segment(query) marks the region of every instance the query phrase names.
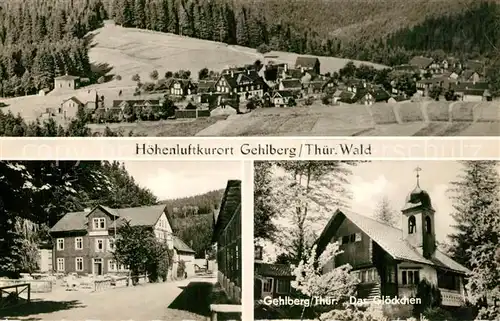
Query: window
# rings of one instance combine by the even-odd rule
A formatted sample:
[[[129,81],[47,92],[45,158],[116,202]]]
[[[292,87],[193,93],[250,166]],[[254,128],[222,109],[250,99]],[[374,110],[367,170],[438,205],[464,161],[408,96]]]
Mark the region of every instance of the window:
[[[411,234],[416,233],[416,222],[415,215],[414,217],[413,215],[409,217],[408,222],[408,233]]]
[[[342,239],[342,244],[348,244],[349,242],[349,236],[343,236]]]
[[[81,257],[77,257],[75,261],[75,270],[78,271],[83,271],[83,258]]]
[[[111,238],[109,239],[108,240],[108,250],[110,251],[114,251],[115,247],[115,239]]]
[[[64,250],[64,239],[62,238],[58,238],[57,241],[57,250]]]
[[[405,285],[416,285],[420,282],[419,271],[417,270],[402,270],[402,284]]]
[[[289,293],[290,291],[290,282],[289,280],[279,279],[277,281],[277,290],[276,292],[281,294],[282,293]]]
[[[426,233],[430,234],[431,233],[432,233],[431,225],[431,221],[430,217],[426,216],[425,221]]]
[[[102,239],[96,239],[95,242],[95,251],[98,252],[103,252],[104,250],[104,240]]]
[[[273,284],[273,278],[266,278],[263,283],[263,291],[261,292],[265,292],[267,293],[272,292]]]
[[[60,272],[64,272],[65,270],[65,259],[63,258],[57,258],[57,271]]]
[[[76,237],[75,240],[75,249],[79,250],[83,249],[83,238],[81,237]]]
[[[350,237],[350,242],[353,243],[355,242],[355,234],[351,234]]]
[[[93,218],[93,225],[94,229],[99,230],[105,229],[105,218]]]
[[[362,239],[361,233],[355,233],[355,242],[360,242]]]
[[[117,267],[117,265],[115,261],[111,259],[109,260],[108,261],[108,271],[116,271]]]

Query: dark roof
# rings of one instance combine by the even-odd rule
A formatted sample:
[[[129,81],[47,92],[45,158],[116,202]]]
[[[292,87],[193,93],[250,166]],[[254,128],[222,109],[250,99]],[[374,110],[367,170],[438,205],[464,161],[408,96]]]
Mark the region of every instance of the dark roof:
[[[186,89],[193,86],[192,82],[188,79],[176,78],[169,78],[168,80],[167,78],[166,84],[165,84],[168,89],[176,83],[179,83],[183,89]]]
[[[158,99],[136,99],[130,100],[132,99],[128,99],[126,100],[113,100],[113,108],[117,108],[118,107],[124,102],[125,102],[133,106],[142,106],[148,103],[152,105],[156,105],[156,106],[160,105],[160,100]]]
[[[314,81],[309,82],[308,87],[315,89],[321,90],[327,83],[326,81],[316,80]]]
[[[466,69],[468,69],[476,72],[481,73],[483,72],[484,64],[483,62],[476,60],[468,60],[465,64]]]
[[[302,86],[302,85],[299,79],[283,79],[282,82],[283,87],[286,88],[301,88]]]
[[[178,252],[191,253],[195,254],[195,251],[189,247],[186,243],[176,236],[173,236],[173,246]]]
[[[129,208],[113,209],[103,206],[97,206],[89,212],[73,212],[65,214],[50,230],[50,232],[59,232],[82,231],[87,229],[87,221],[86,217],[95,209],[99,208],[110,215],[118,217],[118,225],[123,223],[126,219],[133,226],[154,226],[160,217],[165,211],[166,205],[158,205],[141,207]],[[170,224],[173,225],[167,212],[166,214]]]
[[[470,95],[473,91],[481,95],[485,92],[484,91],[489,89],[489,84],[486,82],[479,82],[475,83],[471,82],[461,82],[463,83],[452,84],[451,87],[456,92],[463,92],[468,91]]]
[[[433,62],[433,60],[434,59],[421,56],[418,56],[414,57],[410,60],[409,65],[415,66],[421,69],[425,69],[429,67]]]
[[[276,277],[293,277],[293,272],[290,266],[288,265],[281,264],[259,263],[255,263],[255,274],[260,276],[267,277],[265,276]]]
[[[469,70],[465,70],[461,75],[462,78],[466,80],[468,80],[475,74],[473,73],[478,73],[474,70],[467,69]]]
[[[291,91],[285,90],[281,91],[276,91],[274,95],[273,96],[273,97],[277,95],[281,96],[282,97],[293,97],[294,95],[295,94]]]
[[[379,86],[376,86],[370,89],[369,88],[369,93],[373,96],[376,102],[382,101],[386,101],[387,100],[391,97],[389,93],[384,89]]]
[[[342,91],[339,96],[339,100],[342,102],[349,103],[351,103],[353,98],[354,98],[356,94],[353,92],[346,91]]]
[[[80,78],[77,76],[68,75],[64,75],[62,76],[56,77],[55,80],[77,80]]]
[[[258,72],[252,69],[240,71],[228,71],[224,72],[221,76],[228,84],[231,88],[235,88],[241,85],[246,82],[253,84],[259,84],[263,82],[263,81]]]
[[[314,68],[316,64],[319,64],[319,59],[316,57],[310,57],[301,56],[297,57],[295,65],[296,68],[304,67],[309,68]]]
[[[216,82],[215,80],[200,80],[198,83],[198,91],[199,93],[203,93],[208,92],[214,89]]]
[[[402,230],[398,229],[362,215],[346,210],[337,209],[334,213],[317,241],[318,247],[318,254],[323,250],[334,235],[339,225],[346,218],[358,227],[385,251],[396,260],[402,260],[415,262],[443,268],[466,274],[470,272],[467,268],[456,262],[445,254],[437,250],[430,259],[426,259],[413,247],[409,243],[403,239],[403,234]]]
[[[297,78],[297,79],[302,77],[303,76],[303,72],[299,69],[287,69],[289,70],[285,73],[289,75],[290,75],[291,78]]]
[[[228,223],[240,208],[241,204],[241,180],[229,180],[226,187],[224,194],[221,201],[221,205],[216,219],[214,216],[214,230],[212,240],[212,242],[216,242],[220,234],[225,228]]]
[[[74,96],[70,98],[63,101],[63,104],[68,101],[71,100],[79,105],[83,105],[83,104],[79,99]]]

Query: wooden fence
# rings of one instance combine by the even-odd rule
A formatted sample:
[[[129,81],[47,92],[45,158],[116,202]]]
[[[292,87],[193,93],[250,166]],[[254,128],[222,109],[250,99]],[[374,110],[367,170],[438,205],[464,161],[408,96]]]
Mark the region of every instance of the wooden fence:
[[[112,288],[125,287],[133,285],[141,284],[142,283],[146,283],[148,279],[146,274],[133,277],[125,276],[112,279],[98,280],[94,281],[94,292],[105,290]]]
[[[19,284],[7,286],[0,287],[0,309],[18,306],[24,304],[29,303],[30,301],[31,289],[31,285],[28,283],[24,284]]]
[[[54,283],[52,280],[36,280],[16,279],[0,279],[0,287],[11,286],[13,286],[21,284],[30,284],[30,291],[33,293],[47,293],[52,291],[52,287]]]

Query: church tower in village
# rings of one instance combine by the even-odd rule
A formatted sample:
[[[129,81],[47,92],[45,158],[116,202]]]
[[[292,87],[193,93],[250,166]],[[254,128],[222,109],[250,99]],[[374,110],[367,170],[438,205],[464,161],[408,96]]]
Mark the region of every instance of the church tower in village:
[[[420,188],[419,175],[421,169],[417,167],[417,181],[416,186],[407,197],[402,213],[403,220],[402,224],[403,232],[403,238],[414,247],[426,258],[431,258],[436,249],[435,226],[435,221],[434,217],[435,211],[432,206],[431,200],[429,194]]]

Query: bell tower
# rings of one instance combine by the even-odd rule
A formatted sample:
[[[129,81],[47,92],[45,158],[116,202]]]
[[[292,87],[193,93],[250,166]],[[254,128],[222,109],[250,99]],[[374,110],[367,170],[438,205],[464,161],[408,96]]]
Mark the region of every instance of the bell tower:
[[[405,204],[402,210],[402,216],[403,220],[402,224],[403,230],[403,238],[414,247],[426,258],[430,258],[434,253],[436,248],[435,227],[435,222],[434,218],[435,210],[433,209],[430,197],[428,193],[420,188],[420,174],[421,168],[419,166],[414,170],[417,172],[416,177],[416,186],[410,193],[406,199]]]

